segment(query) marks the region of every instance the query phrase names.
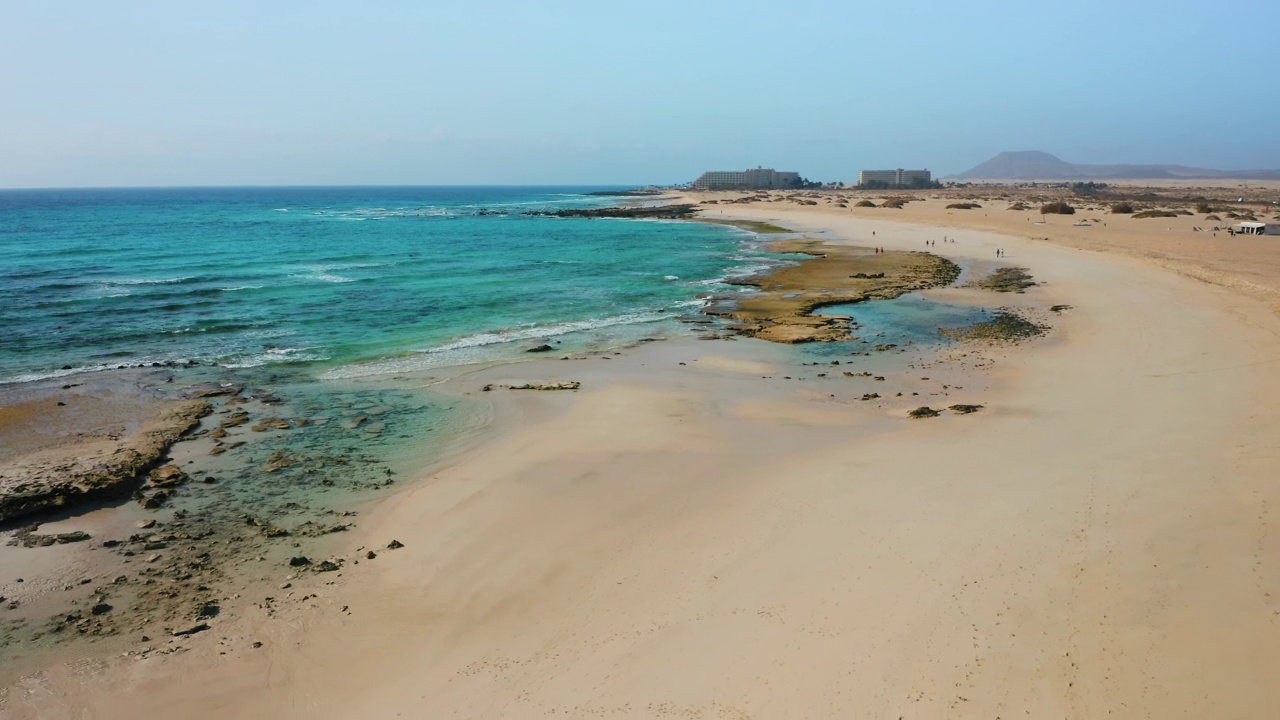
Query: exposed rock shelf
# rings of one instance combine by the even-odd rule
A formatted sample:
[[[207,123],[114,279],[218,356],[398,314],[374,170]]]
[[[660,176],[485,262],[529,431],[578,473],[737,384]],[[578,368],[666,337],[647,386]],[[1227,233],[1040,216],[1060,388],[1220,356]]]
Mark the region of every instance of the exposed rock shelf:
[[[98,439],[69,447],[31,453],[11,462],[0,477],[0,522],[113,497],[127,496],[135,488],[144,472],[156,464],[176,441],[199,423],[201,417],[211,412],[209,403],[200,399],[175,403],[140,425],[136,431],[105,443]]]
[[[691,219],[697,208],[694,204],[675,204],[673,205],[565,209],[552,211],[531,211],[524,214],[531,216],[564,217],[647,219]]]
[[[851,339],[848,318],[812,315],[814,310],[823,306],[895,298],[908,292],[953,283],[959,274],[960,268],[949,260],[923,252],[894,252],[876,253],[873,249],[829,244],[819,240],[801,238],[769,243],[770,252],[806,254],[815,258],[731,282],[760,288],[760,293],[715,300],[703,311],[735,321],[729,328],[740,334],[780,343],[825,342]]]

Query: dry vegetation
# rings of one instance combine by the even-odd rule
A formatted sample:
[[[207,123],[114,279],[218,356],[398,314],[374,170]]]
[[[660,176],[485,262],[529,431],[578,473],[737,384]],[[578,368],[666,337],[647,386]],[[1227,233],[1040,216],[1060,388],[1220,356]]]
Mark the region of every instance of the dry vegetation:
[[[1039,210],[1041,215],[1051,214],[1070,215],[1075,213],[1075,208],[1067,202],[1057,201],[1047,203],[1042,205]]]

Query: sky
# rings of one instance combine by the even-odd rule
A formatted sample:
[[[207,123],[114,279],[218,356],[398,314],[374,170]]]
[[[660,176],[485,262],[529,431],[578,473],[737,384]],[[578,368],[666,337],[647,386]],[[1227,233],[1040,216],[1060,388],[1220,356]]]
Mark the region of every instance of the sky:
[[[690,181],[704,170],[770,166],[822,181],[853,180],[861,168],[924,167],[940,175],[962,171],[1004,150],[1042,150],[1079,163],[1171,163],[1222,169],[1280,168],[1280,3],[1273,0],[1077,0],[1071,3],[969,2],[757,2],[746,0],[572,2],[316,1],[125,2],[0,0],[0,187],[84,187],[185,185],[666,184]]]

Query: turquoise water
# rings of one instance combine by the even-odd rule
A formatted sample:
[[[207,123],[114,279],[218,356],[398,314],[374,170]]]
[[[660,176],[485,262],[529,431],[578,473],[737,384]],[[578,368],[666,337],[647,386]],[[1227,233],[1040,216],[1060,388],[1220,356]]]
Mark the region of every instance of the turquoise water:
[[[849,342],[811,344],[803,347],[804,353],[823,356],[836,356],[853,352],[863,352],[877,345],[912,346],[925,349],[953,343],[949,339],[939,333],[939,329],[953,330],[989,320],[994,316],[988,308],[955,305],[930,300],[917,293],[910,293],[892,300],[828,306],[817,310],[818,314],[849,316],[855,325],[852,332],[856,340]]]
[[[529,210],[612,204],[617,198],[584,195],[595,188],[456,188],[435,187],[59,190],[0,191],[0,383],[127,365],[193,361],[231,368],[290,365],[330,378],[493,359],[518,352],[542,339],[571,335],[596,343],[697,308],[699,293],[727,289],[716,281],[760,262],[742,243],[746,233],[721,226],[668,222],[530,217],[519,214]]]

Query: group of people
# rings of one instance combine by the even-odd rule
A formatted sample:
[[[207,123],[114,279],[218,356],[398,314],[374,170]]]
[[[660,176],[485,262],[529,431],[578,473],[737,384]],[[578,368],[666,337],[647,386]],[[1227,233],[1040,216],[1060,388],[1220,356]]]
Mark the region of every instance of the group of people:
[[[875,253],[876,254],[884,254],[884,249],[880,247],[876,247],[875,249],[874,247]]]
[[[997,249],[996,252],[996,257],[999,258],[1004,257],[1004,253],[1003,249]]]
[[[925,242],[926,246],[936,246],[936,240],[926,240]],[[955,240],[944,236],[943,239],[944,243],[955,243]]]

